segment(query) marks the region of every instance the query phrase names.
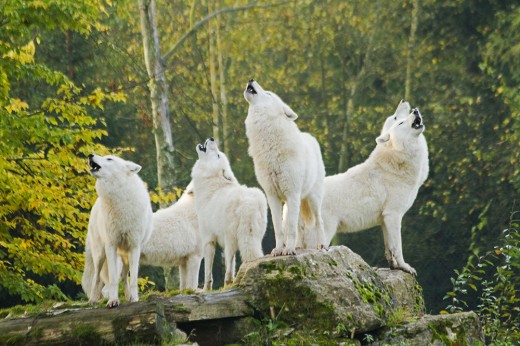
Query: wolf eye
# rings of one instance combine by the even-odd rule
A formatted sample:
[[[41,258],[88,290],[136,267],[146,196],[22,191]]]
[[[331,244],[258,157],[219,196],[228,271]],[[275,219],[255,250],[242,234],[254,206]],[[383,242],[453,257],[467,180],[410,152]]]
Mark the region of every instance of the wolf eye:
[[[398,117],[394,116],[394,120],[397,120],[397,118]]]
[[[397,125],[402,125],[404,122],[405,121],[401,122]]]
[[[112,161],[112,158],[107,158],[107,161]]]
[[[217,158],[220,158],[220,156],[221,155],[217,154]]]

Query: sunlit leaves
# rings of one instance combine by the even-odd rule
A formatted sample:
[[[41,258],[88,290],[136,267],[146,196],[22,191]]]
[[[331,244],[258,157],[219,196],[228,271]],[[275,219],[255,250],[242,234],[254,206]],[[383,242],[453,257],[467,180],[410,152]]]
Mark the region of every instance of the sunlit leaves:
[[[48,67],[37,60],[39,45],[45,44],[44,35],[35,40],[27,39],[32,32],[50,29],[76,30],[85,34],[90,33],[99,15],[96,1],[75,2],[65,1],[9,1],[0,8],[3,18],[7,18],[0,33],[0,78],[2,86],[0,96],[0,190],[2,197],[0,236],[0,287],[28,302],[51,297],[61,299],[65,298],[55,282],[71,281],[79,282],[83,258],[82,251],[90,207],[94,198],[92,178],[87,174],[86,155],[94,151],[101,152],[107,150],[94,143],[106,134],[102,121],[93,118],[89,113],[94,109],[102,109],[106,102],[125,100],[120,92],[105,92],[99,88],[87,92],[75,85],[63,73]]]

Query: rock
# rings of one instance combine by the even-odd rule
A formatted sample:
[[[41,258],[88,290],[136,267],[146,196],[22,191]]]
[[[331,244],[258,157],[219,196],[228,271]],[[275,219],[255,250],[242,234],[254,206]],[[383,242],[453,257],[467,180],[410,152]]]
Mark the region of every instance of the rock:
[[[384,272],[381,276],[357,255],[345,246],[336,246],[327,251],[307,250],[299,250],[295,256],[283,256],[277,257],[267,256],[255,261],[242,264],[235,281],[235,286],[251,296],[251,305],[265,318],[273,320],[280,319],[295,329],[312,330],[327,334],[336,334],[340,331],[345,334],[361,333],[383,327],[387,316],[394,308],[403,304],[413,306],[421,299],[417,283],[412,276],[401,271]],[[391,294],[403,290],[401,295]],[[418,310],[424,309],[422,304]]]
[[[399,270],[393,270],[386,268],[377,268],[376,271],[383,281],[387,288],[391,297],[392,308],[396,309],[401,308],[410,311],[414,315],[423,315],[426,309],[422,293],[422,288],[414,277]]]
[[[325,251],[299,250],[295,256],[266,257],[242,264],[232,289],[192,295],[179,295],[170,297],[152,296],[145,301],[120,306],[116,309],[90,308],[61,309],[23,318],[0,321],[0,345],[7,344],[11,345],[130,344],[138,341],[142,343],[183,342],[201,345],[223,345],[232,343],[261,344],[290,344],[387,345],[478,344],[484,341],[478,319],[475,313],[434,316],[422,316],[425,309],[420,287],[413,276],[399,270],[373,269],[356,254],[343,245]]]
[[[373,346],[388,345],[420,346],[425,345],[484,345],[484,337],[478,317],[474,312],[464,312],[460,313],[447,315],[430,315],[424,316],[416,321],[408,323],[400,327],[391,328],[378,340],[369,344]]]

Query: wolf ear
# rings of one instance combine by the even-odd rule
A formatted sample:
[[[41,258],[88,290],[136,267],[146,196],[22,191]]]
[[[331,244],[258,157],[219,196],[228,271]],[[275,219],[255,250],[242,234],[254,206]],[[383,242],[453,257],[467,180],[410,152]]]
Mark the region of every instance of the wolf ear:
[[[294,121],[298,118],[298,116],[288,105],[284,103],[283,105],[283,109],[286,116],[289,120]]]
[[[390,136],[389,132],[386,132],[380,135],[380,136],[376,138],[376,143],[378,144],[382,144],[388,142],[390,140]]]
[[[139,165],[135,163],[131,162],[127,162],[126,166],[130,174],[131,173],[135,173],[135,174],[139,172],[140,171],[142,167]]]
[[[229,182],[233,182],[234,178],[232,171],[225,169],[222,170],[222,175],[225,180]]]

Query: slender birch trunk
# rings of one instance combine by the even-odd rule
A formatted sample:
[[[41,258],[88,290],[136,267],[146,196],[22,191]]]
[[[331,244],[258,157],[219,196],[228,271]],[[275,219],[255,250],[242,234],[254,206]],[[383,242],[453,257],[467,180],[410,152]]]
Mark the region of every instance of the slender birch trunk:
[[[220,133],[220,129],[219,108],[217,100],[217,82],[216,59],[216,55],[215,51],[216,47],[215,28],[214,29],[215,23],[213,19],[208,22],[209,36],[209,59],[210,81],[211,96],[212,106],[212,118],[213,136],[215,140],[219,143],[221,138]],[[214,13],[213,5],[214,0],[208,0],[208,13]]]
[[[411,22],[410,33],[407,50],[406,76],[405,85],[405,99],[410,101],[411,93],[411,84],[413,68],[414,59],[413,58],[413,51],[415,47],[417,27],[418,23],[419,0],[413,0],[413,7],[411,17]]]
[[[146,67],[149,79],[148,87],[149,87],[152,110],[153,126],[153,130],[156,146],[157,173],[158,179],[158,188],[162,191],[167,192],[172,190],[175,184],[174,173],[174,150],[173,139],[170,122],[168,98],[168,87],[164,69],[164,65],[160,55],[159,36],[157,28],[156,13],[156,5],[155,0],[139,0],[139,5],[144,54]],[[179,272],[177,267],[163,268],[166,290],[178,289],[179,285]],[[161,207],[166,207],[166,205],[161,204]]]
[[[140,14],[141,28],[145,61],[147,71],[149,79],[148,88],[149,86],[153,123],[156,148],[158,183],[159,189],[166,192],[171,191],[175,184],[174,173],[174,151],[173,138],[171,128],[168,101],[168,87],[163,64],[160,53],[159,40],[156,17],[156,5],[155,0],[138,0]]]
[[[225,73],[226,67],[223,57],[223,51],[220,33],[220,18],[218,15],[216,18],[216,31],[217,57],[219,68],[220,99],[221,105],[221,125],[222,123],[221,131],[222,137],[221,141],[222,145],[222,150],[230,160],[231,159],[230,152],[230,147],[228,144],[228,140],[230,139],[229,126],[228,110]],[[217,0],[216,3],[217,7],[220,7],[220,0]]]

